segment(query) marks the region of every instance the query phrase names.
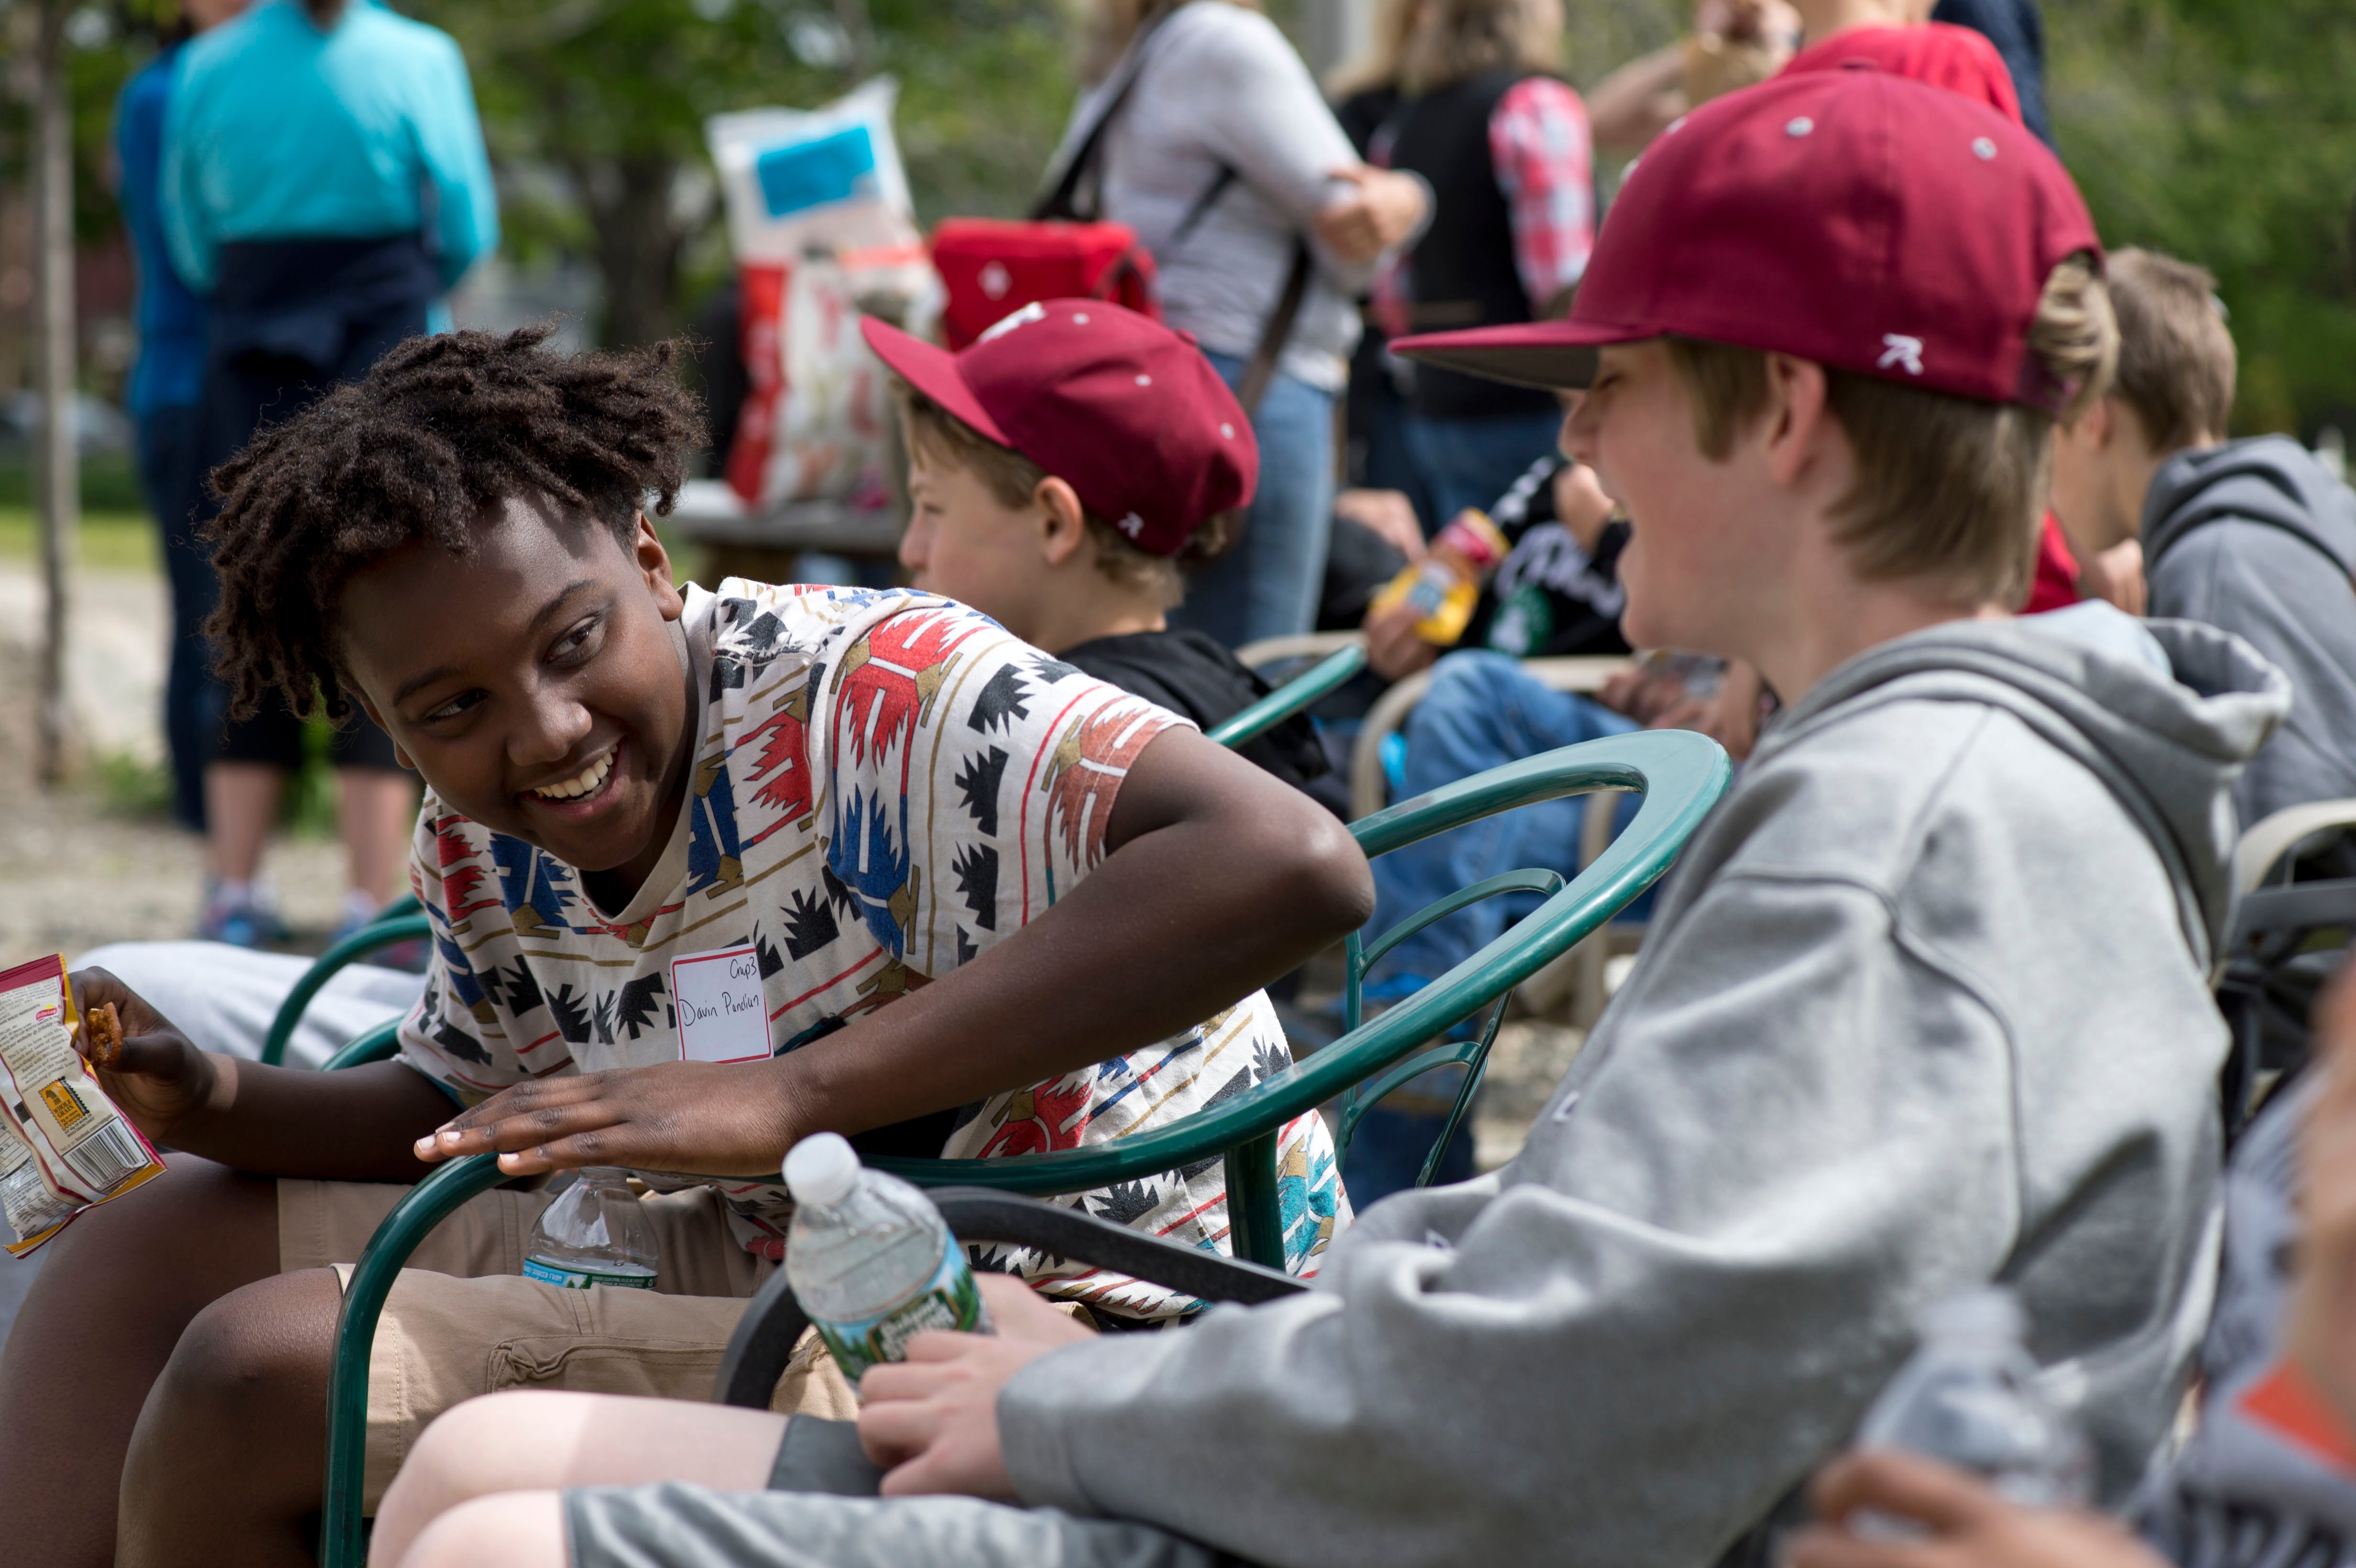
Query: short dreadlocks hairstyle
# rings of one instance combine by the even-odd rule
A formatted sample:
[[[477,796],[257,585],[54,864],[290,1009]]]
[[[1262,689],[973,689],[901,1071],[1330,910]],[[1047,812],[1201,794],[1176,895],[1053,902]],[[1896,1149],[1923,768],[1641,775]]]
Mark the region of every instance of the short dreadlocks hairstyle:
[[[336,611],[348,580],[375,560],[414,540],[432,540],[456,558],[469,553],[477,523],[491,508],[515,497],[540,497],[597,519],[627,547],[642,504],[667,514],[684,478],[684,456],[705,441],[701,404],[674,376],[675,347],[668,342],[635,352],[567,355],[544,349],[552,323],[500,334],[473,330],[411,339],[389,352],[361,381],[337,388],[305,411],[267,429],[209,477],[222,510],[201,532],[214,548],[222,596],[203,631],[214,641],[233,717],[249,718],[274,688],[298,714],[322,710],[339,720],[351,709],[339,687]]]

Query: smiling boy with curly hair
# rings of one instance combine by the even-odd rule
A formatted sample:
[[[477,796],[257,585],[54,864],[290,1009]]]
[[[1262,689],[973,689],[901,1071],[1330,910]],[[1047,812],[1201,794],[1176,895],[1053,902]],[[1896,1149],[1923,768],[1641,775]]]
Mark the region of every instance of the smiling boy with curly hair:
[[[479,1197],[426,1240],[394,1289],[373,1348],[367,1490],[373,1500],[427,1420],[466,1395],[519,1383],[703,1396],[744,1302],[783,1251],[783,1194],[757,1182],[803,1135],[840,1130],[874,1152],[981,1157],[1090,1144],[1168,1124],[1288,1064],[1283,1037],[1258,987],[1359,923],[1369,898],[1364,858],[1329,815],[1163,711],[1042,654],[970,609],[933,594],[723,583],[680,589],[648,512],[667,508],[701,429],[667,353],[562,357],[536,329],[414,339],[220,470],[221,608],[210,624],[236,702],[363,709],[427,781],[411,877],[433,925],[433,963],[393,1061],[323,1075],[211,1055],[106,973],[76,976],[85,1004],[115,1003],[129,1038],[102,1083],[153,1140],[179,1151],[171,1179],[86,1218],[59,1242],[0,1363],[0,1463],[46,1501],[11,1534],[44,1563],[296,1562],[318,1497],[327,1358],[346,1264],[432,1160],[495,1150],[512,1177],[589,1165],[718,1178],[651,1178],[643,1208],[662,1248],[654,1290],[564,1289],[520,1276],[523,1241],[551,1193],[506,1189]],[[1216,1165],[1067,1200],[1216,1250],[1227,1245],[1224,1186]],[[1344,1218],[1323,1126],[1312,1113],[1288,1127],[1287,1262],[1302,1271]],[[1127,1277],[1022,1253],[1004,1266],[1107,1317],[1154,1322],[1194,1304]],[[785,1399],[845,1410],[841,1381],[807,1367]]]

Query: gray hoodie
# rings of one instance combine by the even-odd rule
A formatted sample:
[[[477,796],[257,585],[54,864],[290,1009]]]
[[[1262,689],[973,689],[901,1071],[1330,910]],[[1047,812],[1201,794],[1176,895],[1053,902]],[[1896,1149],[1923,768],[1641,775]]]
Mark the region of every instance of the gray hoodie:
[[[2276,738],[2247,768],[2234,795],[2244,827],[2281,808],[2317,800],[2356,797],[2356,494],[2330,476],[2303,447],[2286,436],[2266,436],[2179,453],[2160,467],[2146,496],[2142,533],[2151,615],[2197,621],[2235,633],[2286,673],[2295,697],[2292,711]]]
[[[2097,647],[2079,628],[2022,621],[1952,624],[1882,645],[1837,669],[1772,727],[1736,787],[1687,848],[1631,976],[1514,1162],[1483,1179],[1384,1200],[1334,1243],[1312,1294],[1257,1308],[1215,1308],[1192,1328],[1061,1349],[1017,1375],[998,1406],[1009,1468],[1026,1502],[1144,1520],[1269,1564],[1708,1564],[1836,1448],[1912,1346],[1912,1315],[1927,1301],[1996,1277],[2019,1289],[2041,1359],[2083,1360],[2106,1497],[2123,1495],[2164,1433],[2208,1310],[2217,1242],[2218,1070],[2227,1040],[2205,982],[2229,907],[2230,784],[2287,706],[2286,682],[2237,640],[2201,625],[2157,624],[2147,658]]]

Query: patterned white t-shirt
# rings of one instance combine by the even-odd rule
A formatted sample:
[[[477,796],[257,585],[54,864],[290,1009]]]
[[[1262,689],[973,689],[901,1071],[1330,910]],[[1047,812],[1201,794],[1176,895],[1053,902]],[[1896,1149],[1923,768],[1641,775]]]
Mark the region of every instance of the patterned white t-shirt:
[[[756,968],[768,1035],[751,1053],[788,1051],[969,961],[1045,911],[1102,859],[1112,804],[1129,766],[1156,734],[1184,720],[1051,658],[962,604],[914,592],[766,586],[730,578],[715,594],[690,585],[682,627],[701,706],[690,792],[664,859],[627,906],[608,918],[583,891],[578,871],[520,840],[488,831],[427,795],[412,859],[412,883],[436,930],[425,996],[402,1025],[402,1059],[469,1103],[530,1077],[682,1059],[678,991],[693,985],[693,959]],[[1266,996],[1259,994],[1166,1042],[971,1106],[941,1151],[948,1157],[988,1157],[1076,1147],[1169,1125],[1290,1065],[1288,1046]],[[1173,1240],[1229,1251],[1222,1167],[1209,1165],[1060,1200]],[[1279,1147],[1288,1266],[1303,1275],[1347,1214],[1325,1126],[1313,1112],[1285,1126]],[[1135,1317],[1167,1317],[1194,1304],[1136,1280],[1023,1253],[1000,1260],[1060,1296]],[[739,1240],[761,1255],[780,1256],[789,1206],[775,1185],[722,1182]]]

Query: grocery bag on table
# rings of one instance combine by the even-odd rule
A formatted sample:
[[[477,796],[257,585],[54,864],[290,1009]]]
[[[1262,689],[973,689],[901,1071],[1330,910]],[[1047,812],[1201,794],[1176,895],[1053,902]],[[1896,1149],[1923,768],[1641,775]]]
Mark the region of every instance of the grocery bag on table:
[[[861,315],[876,314],[922,335],[937,315],[939,288],[916,227],[891,121],[897,82],[883,76],[817,111],[766,109],[715,116],[706,123],[707,137],[720,176],[739,276],[740,346],[750,389],[728,449],[725,477],[748,505],[764,508],[798,500],[844,499],[883,487],[890,449],[889,378],[857,332]]]

